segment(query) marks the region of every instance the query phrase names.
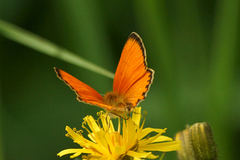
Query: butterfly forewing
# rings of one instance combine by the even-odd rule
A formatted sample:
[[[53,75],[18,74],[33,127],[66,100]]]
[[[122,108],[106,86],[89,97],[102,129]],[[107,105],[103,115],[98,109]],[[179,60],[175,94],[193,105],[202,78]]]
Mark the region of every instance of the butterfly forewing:
[[[144,45],[139,35],[134,32],[132,33],[131,33],[123,49],[121,56],[115,75],[113,85],[113,92],[117,92],[121,95],[123,95],[128,99],[130,100],[134,107],[142,100],[144,99],[151,84],[152,83],[154,71],[152,69],[148,69],[147,66],[146,57],[146,53]]]
[[[91,87],[84,83],[79,80],[66,72],[60,69],[56,68],[54,68],[54,69],[57,74],[58,78],[65,82],[76,94],[77,95],[77,99],[80,101],[90,104],[105,108],[106,109],[111,109],[110,106],[105,105],[103,101],[103,97],[95,90]]]

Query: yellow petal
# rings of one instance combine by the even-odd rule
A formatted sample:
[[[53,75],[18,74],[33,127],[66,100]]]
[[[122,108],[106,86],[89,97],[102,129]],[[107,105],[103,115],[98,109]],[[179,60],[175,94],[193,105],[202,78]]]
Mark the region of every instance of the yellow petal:
[[[123,120],[122,125],[122,132],[123,138],[123,142],[125,145],[128,141],[128,136],[127,132],[126,123],[125,122],[127,121]],[[119,119],[119,121],[120,121],[120,120]],[[121,123],[120,122],[120,124],[121,124]]]
[[[106,134],[101,128],[101,131],[97,132],[93,135],[95,135],[96,144],[91,144],[96,150],[102,154],[108,154],[109,150],[108,152],[109,141],[108,143],[106,137],[105,139]]]
[[[141,133],[140,139],[144,138],[145,136],[152,132],[163,133],[167,132],[164,130],[166,129],[156,129],[148,127],[149,128],[144,128]]]
[[[100,113],[100,117],[104,131],[111,132],[115,132],[115,131],[112,121],[109,116],[105,113]]]
[[[77,143],[81,145],[85,143],[87,143],[85,142],[89,140],[87,140],[81,135],[72,130],[69,126],[66,126],[65,130],[69,133],[68,134],[70,137],[71,138],[73,139],[75,143]]]
[[[57,155],[61,157],[62,156],[67,154],[71,154],[73,153],[75,154],[70,157],[72,158],[76,157],[83,153],[93,153],[93,151],[89,149],[66,149],[62,151],[57,154]]]
[[[133,112],[132,116],[132,120],[135,124],[139,126],[141,117],[141,107],[136,107]]]
[[[141,139],[140,143],[139,144],[140,146],[144,146],[150,143],[154,143],[152,142],[156,141],[157,138],[161,136],[161,134],[165,132],[165,130],[159,129],[153,129],[153,131],[157,132],[155,131],[159,131],[157,135],[154,136],[149,138],[147,136],[145,139]]]
[[[145,158],[151,159],[155,159],[159,157],[158,155],[155,155],[150,152],[152,154],[150,154]]]
[[[95,137],[94,133],[90,133],[89,135],[88,133],[88,136],[92,142],[93,140],[94,144],[95,142],[96,144]]]
[[[151,142],[158,142],[169,141],[173,141],[173,139],[169,137],[165,136],[161,136],[163,135],[160,136]]]
[[[115,138],[114,136],[115,132],[113,133],[103,132],[103,134],[102,132],[103,136],[101,140],[102,145],[105,147],[107,153],[108,152],[113,153],[115,150],[115,141],[114,137]]]
[[[132,120],[131,119],[130,117],[127,121],[127,132],[129,133],[127,133],[129,137],[129,140],[135,139],[134,138],[136,134],[135,135],[136,131],[135,126]]]
[[[92,131],[93,132],[99,132],[100,130],[100,128],[92,116],[86,116],[84,119],[85,123],[86,121],[89,127]]]
[[[153,154],[150,152],[141,152],[129,151],[128,150],[127,155],[136,158],[134,157],[139,158],[146,158],[149,157],[147,156],[152,157]],[[158,157],[157,155],[156,158]]]
[[[139,150],[150,151],[159,151],[166,152],[180,150],[181,148],[181,141],[170,141],[172,142],[168,142],[158,143],[152,144],[141,146],[139,146]]]
[[[120,155],[124,154],[126,151],[126,147],[124,146],[116,146],[115,149],[115,154],[119,156]]]
[[[142,160],[142,159],[137,157],[133,157],[133,160]]]
[[[136,134],[136,126],[132,120],[131,119],[130,117],[127,121],[127,140],[125,144],[127,149],[127,150],[137,145],[135,144],[138,143],[139,137],[138,135],[140,134]]]

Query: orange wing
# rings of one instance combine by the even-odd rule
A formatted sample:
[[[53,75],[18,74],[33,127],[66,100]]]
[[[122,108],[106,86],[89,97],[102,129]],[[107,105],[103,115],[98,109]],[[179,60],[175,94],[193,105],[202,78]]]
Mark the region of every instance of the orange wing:
[[[103,101],[103,97],[95,90],[93,88],[82,82],[76,78],[64,71],[55,67],[54,68],[54,69],[56,73],[58,78],[65,82],[76,94],[79,101],[94,105],[110,110],[111,108],[111,106],[105,105]]]
[[[141,38],[140,37],[137,33],[133,32],[132,32],[128,38],[127,42],[126,42],[122,52],[121,56],[115,75],[113,85],[113,92],[116,92],[120,94],[120,95],[124,95],[127,100],[132,103],[134,107],[142,100],[145,98],[152,82],[154,73],[154,70],[147,68],[146,55],[146,53],[144,45]]]

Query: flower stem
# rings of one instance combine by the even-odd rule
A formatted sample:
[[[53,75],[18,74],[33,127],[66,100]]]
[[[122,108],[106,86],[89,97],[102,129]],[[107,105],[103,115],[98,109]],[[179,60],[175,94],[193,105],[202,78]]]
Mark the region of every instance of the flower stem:
[[[159,160],[163,160],[163,158],[166,152],[163,152]]]
[[[30,32],[12,24],[7,22],[0,19],[0,34],[5,37],[21,44],[36,50],[49,56],[51,56],[62,60],[78,66],[92,71],[98,73],[107,77],[112,78],[114,77],[114,74],[86,60],[67,50],[57,45],[50,41]]]

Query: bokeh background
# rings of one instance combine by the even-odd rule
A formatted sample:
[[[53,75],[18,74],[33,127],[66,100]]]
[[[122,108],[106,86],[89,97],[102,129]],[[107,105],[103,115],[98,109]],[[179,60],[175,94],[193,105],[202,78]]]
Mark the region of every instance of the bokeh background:
[[[168,128],[165,135],[172,137],[179,131],[184,130],[187,123],[191,125],[197,122],[207,122],[211,125],[219,154],[219,159],[238,159],[240,144],[240,67],[239,63],[240,53],[239,41],[240,36],[239,13],[240,1],[228,0],[193,1],[189,0],[182,2],[176,0],[164,1],[148,1],[144,0],[136,1],[116,1],[106,0],[98,1],[90,0],[86,1],[80,0],[44,0],[40,1],[20,0],[0,0],[0,19],[7,21],[45,38],[114,73],[124,44],[127,38],[133,30],[141,36],[146,47],[149,67],[155,70],[155,78],[147,97],[140,105],[147,113],[146,127]],[[96,115],[100,108],[78,102],[74,93],[61,81],[55,75],[52,67],[58,67],[70,73],[103,94],[112,89],[112,79],[106,77],[46,55],[10,40],[0,35],[0,60],[1,65],[0,80],[1,129],[0,134],[0,159],[12,160],[33,159],[53,159],[57,160],[69,159],[69,156],[57,157],[58,152],[67,148],[77,148],[70,138],[65,137],[65,126],[81,128],[82,118],[88,114]],[[176,159],[176,153],[167,153],[163,159]]]

